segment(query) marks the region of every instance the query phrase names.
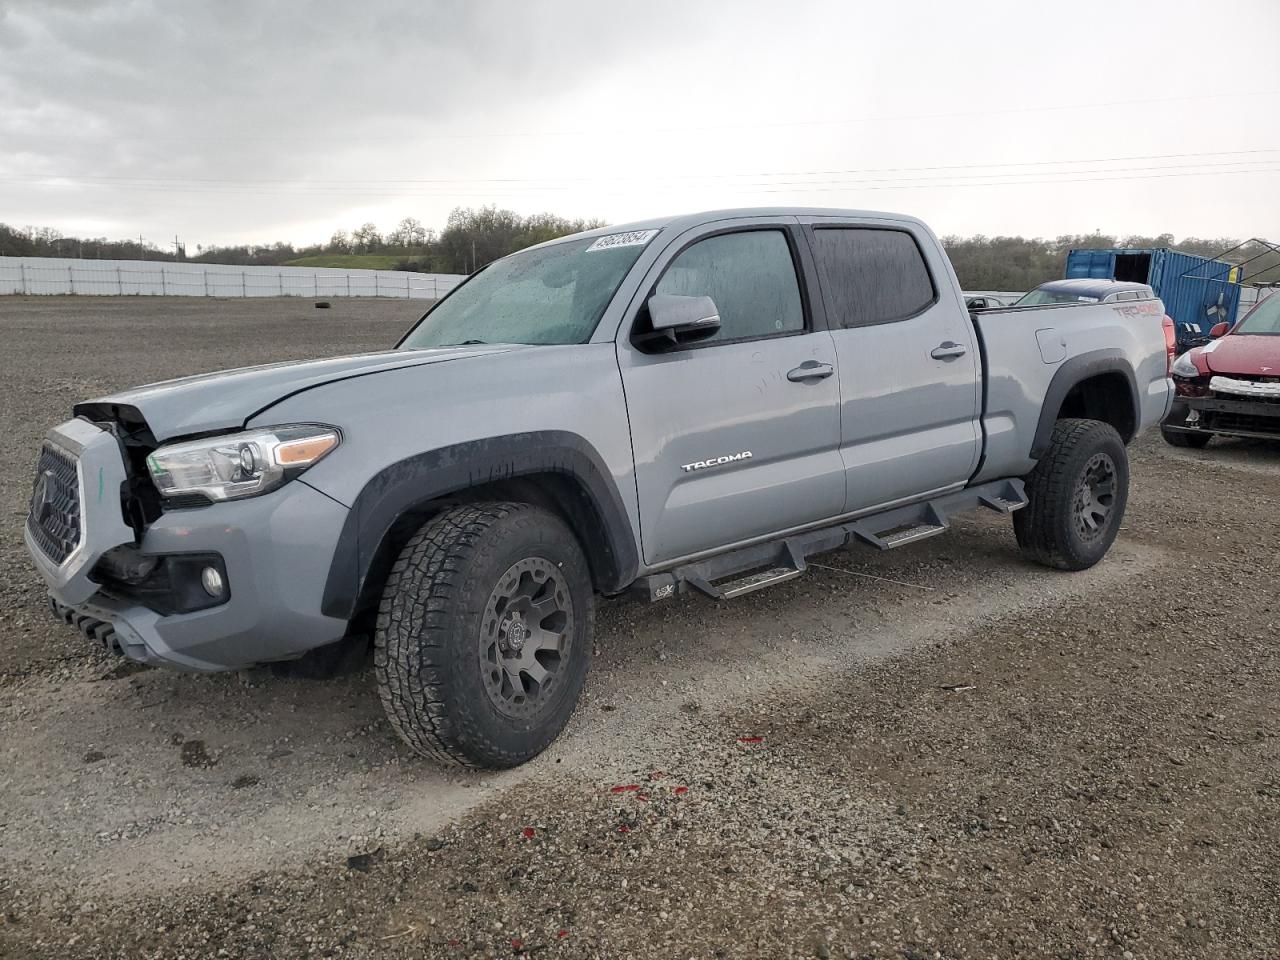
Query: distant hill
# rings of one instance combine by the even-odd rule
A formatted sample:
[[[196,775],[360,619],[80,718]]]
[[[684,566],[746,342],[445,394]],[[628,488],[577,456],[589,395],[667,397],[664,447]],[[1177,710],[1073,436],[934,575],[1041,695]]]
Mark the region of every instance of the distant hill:
[[[393,270],[407,259],[406,254],[321,254],[285,261],[283,266],[326,268],[387,270]]]

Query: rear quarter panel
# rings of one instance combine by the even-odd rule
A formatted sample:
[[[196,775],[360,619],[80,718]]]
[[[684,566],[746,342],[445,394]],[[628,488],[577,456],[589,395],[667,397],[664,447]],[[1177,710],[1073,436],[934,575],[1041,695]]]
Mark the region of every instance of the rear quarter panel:
[[[974,317],[983,343],[987,373],[985,414],[986,456],[974,482],[1025,474],[1036,464],[1031,452],[1040,415],[1053,377],[1069,359],[1097,352],[1117,352],[1133,374],[1139,402],[1138,431],[1157,425],[1166,414],[1173,388],[1167,376],[1163,325],[1164,308],[1159,299],[1115,304],[1069,304],[982,312]]]

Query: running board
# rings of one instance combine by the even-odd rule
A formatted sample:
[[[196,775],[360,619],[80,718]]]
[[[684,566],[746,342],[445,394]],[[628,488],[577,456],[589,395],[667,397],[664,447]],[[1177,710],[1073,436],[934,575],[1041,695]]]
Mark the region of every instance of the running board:
[[[949,528],[949,524],[939,524],[923,523],[918,525],[900,529],[894,532],[884,534],[880,538],[888,550],[903,546],[946,532]]]
[[[628,592],[650,601],[665,599],[693,589],[717,600],[730,599],[797,578],[805,570],[807,556],[833,551],[856,541],[884,550],[900,548],[948,531],[951,515],[983,507],[1006,515],[1028,505],[1022,480],[1011,478],[968,488],[931,500],[910,504],[858,519],[735,550],[637,579]]]
[[[774,567],[745,576],[736,580],[715,584],[722,599],[731,599],[799,577],[804,571],[800,569],[783,567]]]

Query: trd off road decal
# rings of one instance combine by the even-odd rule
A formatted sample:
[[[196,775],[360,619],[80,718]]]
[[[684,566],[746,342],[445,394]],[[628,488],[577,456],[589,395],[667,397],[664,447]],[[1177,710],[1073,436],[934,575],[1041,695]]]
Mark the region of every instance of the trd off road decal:
[[[1129,317],[1144,315],[1157,315],[1162,316],[1163,312],[1160,306],[1156,303],[1151,301],[1146,302],[1118,305],[1112,306],[1112,309],[1119,314]]]

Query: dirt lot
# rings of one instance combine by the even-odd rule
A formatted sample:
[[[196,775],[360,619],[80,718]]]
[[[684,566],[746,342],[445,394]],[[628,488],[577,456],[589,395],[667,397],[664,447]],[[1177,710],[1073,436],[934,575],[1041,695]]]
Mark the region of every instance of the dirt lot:
[[[1,557],[8,573],[0,594],[0,956],[83,957],[989,957],[1280,957],[1280,658],[1276,652],[1280,447],[1215,441],[1205,452],[1177,451],[1148,436],[1132,450],[1134,487],[1122,539],[1103,565],[1079,575],[1054,574],[1021,561],[1004,518],[966,517],[955,534],[885,556],[864,550],[830,555],[800,580],[725,605],[695,598],[648,606],[604,602],[586,700],[567,732],[548,753],[518,771],[481,775],[442,771],[410,754],[381,719],[369,673],[319,684],[245,675],[198,678],[121,668],[43,613],[43,593],[22,552],[20,531],[38,436],[79,398],[133,383],[242,363],[376,348],[393,341],[421,305],[394,301],[339,301],[327,312],[302,301],[0,299],[0,411],[10,451],[0,459]]]

